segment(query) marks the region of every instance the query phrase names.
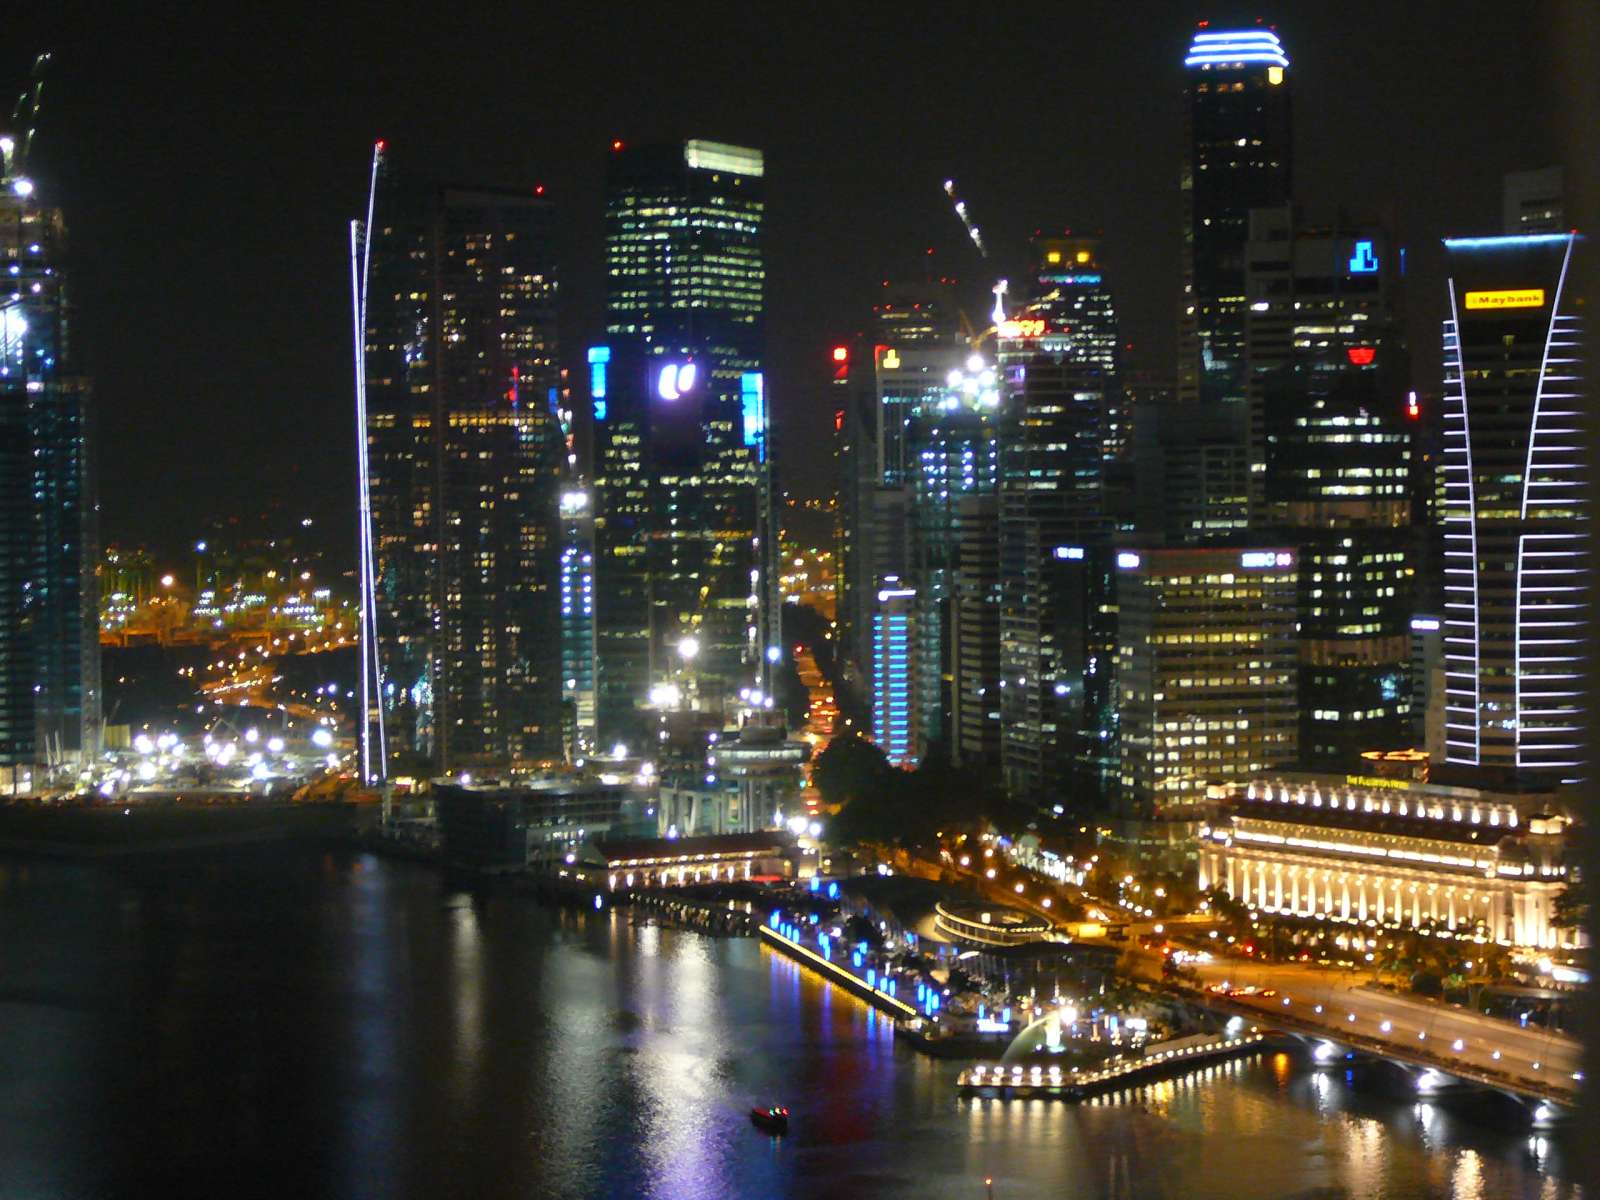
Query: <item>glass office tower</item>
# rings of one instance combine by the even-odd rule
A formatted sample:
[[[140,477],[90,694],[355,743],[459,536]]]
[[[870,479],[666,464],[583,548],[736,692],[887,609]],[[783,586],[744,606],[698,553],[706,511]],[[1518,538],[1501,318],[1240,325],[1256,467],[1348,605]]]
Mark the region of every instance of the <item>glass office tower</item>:
[[[760,151],[698,139],[679,143],[631,148],[614,142],[608,170],[605,215],[607,294],[605,343],[591,349],[591,393],[595,448],[598,722],[602,741],[640,736],[647,728],[642,711],[653,685],[673,677],[687,684],[691,705],[718,713],[739,690],[763,679],[780,639],[775,636],[775,522],[771,504],[763,359],[765,272],[761,248],[764,164]]]
[[[1099,259],[1097,239],[1062,237],[1036,241],[1036,297],[997,330],[1002,393],[999,444],[999,632],[1001,759],[1005,783],[1015,797],[1058,803],[1079,771],[1098,781],[1102,766],[1098,724],[1109,703],[1110,631],[1104,626],[1103,549],[1107,531],[1103,488],[1108,410],[1118,394],[1116,313]]]
[[[1284,205],[1291,200],[1291,99],[1287,57],[1276,34],[1267,28],[1220,30],[1205,23],[1195,33],[1186,59],[1185,160],[1181,183],[1184,218],[1184,300],[1180,320],[1179,400],[1234,403],[1244,401],[1246,246],[1251,208]]]
[[[530,189],[407,186],[380,186],[367,326],[368,438],[378,594],[378,628],[389,726],[401,747],[443,771],[527,764],[562,754],[562,683],[559,638],[559,493],[564,453],[558,406],[553,206]]]
[[[0,288],[0,793],[65,783],[84,758],[98,754],[101,721],[97,595],[95,581],[98,529],[92,456],[92,412],[89,382],[78,373],[72,324],[65,224],[61,210],[43,203],[8,137],[0,141],[0,257],[8,263],[7,285]]]
[[[1569,281],[1580,241],[1572,234],[1447,239],[1450,314],[1444,325],[1445,502],[1443,506],[1445,585],[1446,762],[1504,774],[1570,779],[1584,768],[1586,707],[1584,685],[1589,543],[1585,507],[1588,418],[1585,410],[1580,303]]]
[[[1349,224],[1306,225],[1287,206],[1252,211],[1249,249],[1247,347],[1255,537],[1297,546],[1301,596],[1300,755],[1312,769],[1358,770],[1365,750],[1402,748],[1410,745],[1409,620],[1415,611],[1410,458],[1417,410],[1403,325],[1401,251],[1380,227]]]

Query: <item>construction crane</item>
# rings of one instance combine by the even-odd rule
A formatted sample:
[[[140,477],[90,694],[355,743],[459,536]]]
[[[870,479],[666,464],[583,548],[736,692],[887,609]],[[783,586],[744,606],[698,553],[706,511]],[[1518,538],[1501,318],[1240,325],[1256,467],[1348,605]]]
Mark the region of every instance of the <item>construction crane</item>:
[[[958,197],[954,179],[947,179],[944,183],[944,191],[953,203],[955,212],[982,258],[988,259],[989,255],[982,238],[981,231],[971,219],[965,202]]]
[[[1008,288],[1008,280],[1001,278],[990,288],[996,300],[990,315],[992,326],[981,334],[976,334],[965,313],[957,310],[971,346],[977,350],[985,340],[994,335],[999,324],[1006,319],[1005,298]],[[982,259],[987,262],[991,259],[979,228],[972,219],[966,203],[958,195],[954,179],[945,179],[943,187],[945,193],[952,203],[956,214]]]
[[[42,99],[43,77],[53,55],[47,51],[37,55],[30,70],[27,83],[17,100],[11,116],[11,127],[15,135],[0,138],[0,152],[4,157],[4,166],[0,173],[8,179],[21,173],[25,168],[36,127]]]

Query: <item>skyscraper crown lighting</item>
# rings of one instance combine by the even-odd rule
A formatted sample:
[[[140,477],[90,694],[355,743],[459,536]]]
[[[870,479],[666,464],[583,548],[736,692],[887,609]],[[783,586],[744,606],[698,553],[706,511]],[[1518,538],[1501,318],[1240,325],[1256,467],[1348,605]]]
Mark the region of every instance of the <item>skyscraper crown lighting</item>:
[[[1243,30],[1221,31],[1201,30],[1195,34],[1185,63],[1185,67],[1231,66],[1249,64],[1266,64],[1283,68],[1290,64],[1276,33],[1265,29],[1247,29]]]

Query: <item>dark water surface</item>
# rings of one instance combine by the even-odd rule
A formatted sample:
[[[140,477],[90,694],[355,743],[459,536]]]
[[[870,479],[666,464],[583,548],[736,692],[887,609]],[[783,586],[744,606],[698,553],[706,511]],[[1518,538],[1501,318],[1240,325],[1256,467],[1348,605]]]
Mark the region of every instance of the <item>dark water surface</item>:
[[[105,866],[0,860],[0,1197],[281,1196],[770,1198],[920,1197],[983,1200],[983,1176],[994,1176],[996,1200],[1030,1197],[1460,1197],[1577,1197],[1579,1188],[1562,1174],[1560,1141],[1534,1141],[1510,1109],[1488,1104],[1418,1106],[1381,1079],[1356,1087],[1276,1053],[1145,1088],[1133,1098],[1079,1105],[962,1100],[953,1088],[957,1064],[933,1062],[895,1045],[887,1020],[753,943],[634,926],[623,916],[563,913],[507,893],[466,893],[427,866],[317,851],[279,848]],[[791,1136],[774,1142],[748,1125],[749,1106],[783,1102],[797,1113]]]

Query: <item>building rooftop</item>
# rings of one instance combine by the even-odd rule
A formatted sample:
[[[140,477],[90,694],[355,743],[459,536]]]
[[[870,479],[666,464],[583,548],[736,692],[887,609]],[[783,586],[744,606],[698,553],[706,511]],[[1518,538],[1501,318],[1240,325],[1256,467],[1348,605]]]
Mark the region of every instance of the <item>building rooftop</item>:
[[[1203,28],[1195,34],[1185,61],[1187,67],[1229,67],[1250,64],[1264,64],[1284,68],[1290,63],[1275,32],[1269,29],[1215,30]]]

